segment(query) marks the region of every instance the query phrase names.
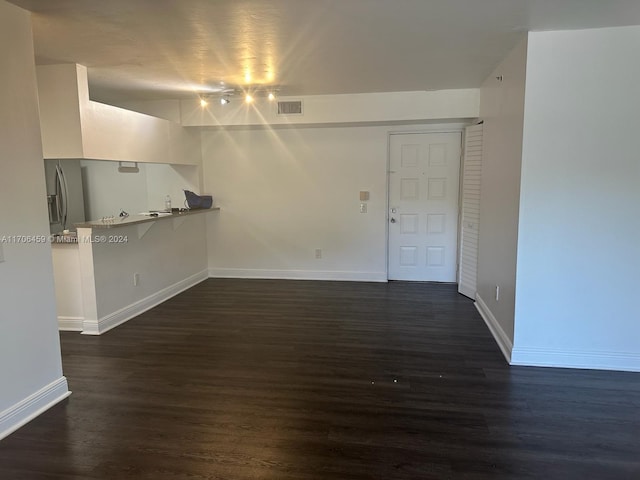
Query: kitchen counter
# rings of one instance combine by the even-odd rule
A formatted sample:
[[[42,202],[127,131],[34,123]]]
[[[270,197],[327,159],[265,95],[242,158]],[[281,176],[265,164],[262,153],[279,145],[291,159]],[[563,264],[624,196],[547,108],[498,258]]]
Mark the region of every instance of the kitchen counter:
[[[108,219],[96,220],[82,223],[74,224],[74,227],[79,228],[106,229],[152,222],[159,220],[180,218],[182,217],[200,214],[220,210],[220,207],[213,207],[208,209],[197,209],[182,211],[184,212],[166,213],[160,212],[157,216],[143,215],[139,214],[135,215],[130,215],[126,217],[115,217]]]
[[[61,330],[78,330],[84,334],[99,335],[113,328],[203,280],[208,277],[206,234],[208,221],[215,215],[206,216],[202,214],[221,210],[217,207],[179,212],[151,217],[147,215],[134,215],[102,221],[93,221],[76,224],[78,228],[77,235],[70,234],[52,237],[52,251],[56,289],[58,323]],[[162,221],[169,218],[173,221]]]

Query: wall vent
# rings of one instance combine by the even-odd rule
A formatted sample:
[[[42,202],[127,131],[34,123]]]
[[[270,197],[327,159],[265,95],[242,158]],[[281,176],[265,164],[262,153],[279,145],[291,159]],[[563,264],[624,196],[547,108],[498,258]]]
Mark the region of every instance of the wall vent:
[[[278,101],[277,115],[302,115],[303,113],[302,104],[302,100],[297,100],[295,101]]]

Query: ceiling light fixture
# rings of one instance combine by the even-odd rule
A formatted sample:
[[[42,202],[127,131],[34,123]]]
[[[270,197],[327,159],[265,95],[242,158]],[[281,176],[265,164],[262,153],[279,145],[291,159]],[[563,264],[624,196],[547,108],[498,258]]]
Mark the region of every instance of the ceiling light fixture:
[[[207,106],[208,105],[208,101],[207,101],[206,97],[202,96],[204,97],[200,97],[200,106],[203,108]]]
[[[270,92],[268,95],[268,99],[269,101],[273,101],[275,98],[275,97],[274,93]]]
[[[229,96],[225,96],[220,98],[220,104],[222,105],[226,105],[230,103],[230,99]]]
[[[245,102],[248,103],[254,102],[252,101],[254,100],[252,95],[248,94],[246,94],[245,98]]]

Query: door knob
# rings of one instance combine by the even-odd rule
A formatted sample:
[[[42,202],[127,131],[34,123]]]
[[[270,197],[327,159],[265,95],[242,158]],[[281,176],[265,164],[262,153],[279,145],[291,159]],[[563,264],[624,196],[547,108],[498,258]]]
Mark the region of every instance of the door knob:
[[[391,223],[396,223],[396,219],[392,217],[390,220]]]

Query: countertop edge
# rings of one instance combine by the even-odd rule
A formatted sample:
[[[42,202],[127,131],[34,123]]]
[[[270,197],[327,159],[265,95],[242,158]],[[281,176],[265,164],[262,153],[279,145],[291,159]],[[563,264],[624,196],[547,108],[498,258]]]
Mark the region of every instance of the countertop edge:
[[[161,215],[154,217],[143,215],[132,215],[123,218],[119,217],[116,217],[112,220],[101,220],[74,224],[74,228],[107,229],[116,228],[163,220],[180,218],[193,215],[203,214],[220,210],[220,207],[214,207],[207,209],[195,209],[183,212],[175,213],[168,215]]]

